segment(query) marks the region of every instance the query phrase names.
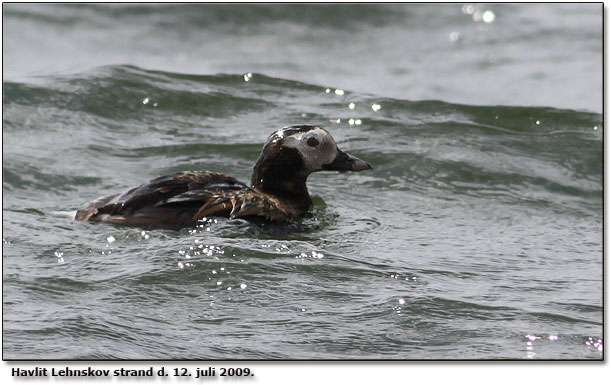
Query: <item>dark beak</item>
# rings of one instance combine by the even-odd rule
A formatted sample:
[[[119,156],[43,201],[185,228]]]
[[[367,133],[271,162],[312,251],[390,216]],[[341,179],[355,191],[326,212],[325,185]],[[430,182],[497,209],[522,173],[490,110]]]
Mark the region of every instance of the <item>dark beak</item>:
[[[362,160],[358,158],[348,154],[338,149],[337,157],[330,163],[322,166],[322,170],[339,171],[360,171],[373,169],[369,163]]]

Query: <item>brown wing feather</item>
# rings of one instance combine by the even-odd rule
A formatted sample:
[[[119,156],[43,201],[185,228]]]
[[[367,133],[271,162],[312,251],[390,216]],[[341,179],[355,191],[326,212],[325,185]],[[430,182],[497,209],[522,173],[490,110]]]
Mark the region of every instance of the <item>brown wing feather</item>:
[[[208,216],[218,215],[222,213],[226,214],[231,219],[241,218],[253,216],[263,217],[270,221],[279,222],[285,222],[291,218],[299,216],[299,212],[291,206],[282,203],[276,199],[260,192],[250,189],[245,190],[225,192],[214,195],[211,199],[202,206],[194,216],[195,221]]]
[[[198,220],[203,218],[207,216],[211,216],[217,214],[222,211],[227,211],[233,207],[230,201],[229,202],[224,199],[224,197],[212,196],[195,214],[193,217],[194,220]]]

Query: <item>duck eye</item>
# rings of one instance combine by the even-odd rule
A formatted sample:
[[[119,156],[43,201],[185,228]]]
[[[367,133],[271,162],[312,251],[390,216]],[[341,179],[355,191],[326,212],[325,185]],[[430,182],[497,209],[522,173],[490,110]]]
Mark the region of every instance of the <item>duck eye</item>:
[[[307,142],[308,146],[313,147],[315,147],[319,145],[319,141],[315,138],[312,137],[307,140]]]

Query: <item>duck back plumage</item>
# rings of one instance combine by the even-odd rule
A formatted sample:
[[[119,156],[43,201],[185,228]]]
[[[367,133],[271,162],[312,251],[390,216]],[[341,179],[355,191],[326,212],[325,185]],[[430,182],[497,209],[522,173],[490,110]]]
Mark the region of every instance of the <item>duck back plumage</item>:
[[[255,190],[234,178],[225,174],[203,171],[189,171],[160,177],[122,193],[103,197],[89,203],[77,211],[75,219],[84,221],[105,222],[144,227],[158,227],[159,223],[166,227],[180,228],[193,225],[207,216],[224,216],[231,219],[249,217],[258,217],[275,222],[286,222],[290,217],[299,216],[296,208],[269,195]]]

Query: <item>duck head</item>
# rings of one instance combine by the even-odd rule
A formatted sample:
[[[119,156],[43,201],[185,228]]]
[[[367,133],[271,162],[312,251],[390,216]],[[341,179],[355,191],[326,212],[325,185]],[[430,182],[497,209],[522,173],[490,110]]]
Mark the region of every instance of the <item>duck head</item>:
[[[289,198],[308,196],[307,199],[311,204],[305,183],[307,178],[312,172],[323,171],[360,171],[373,169],[370,164],[358,158],[341,151],[328,131],[318,126],[306,125],[298,125],[285,127],[271,134],[265,143],[260,156],[255,166],[251,181],[253,188],[268,193]]]

